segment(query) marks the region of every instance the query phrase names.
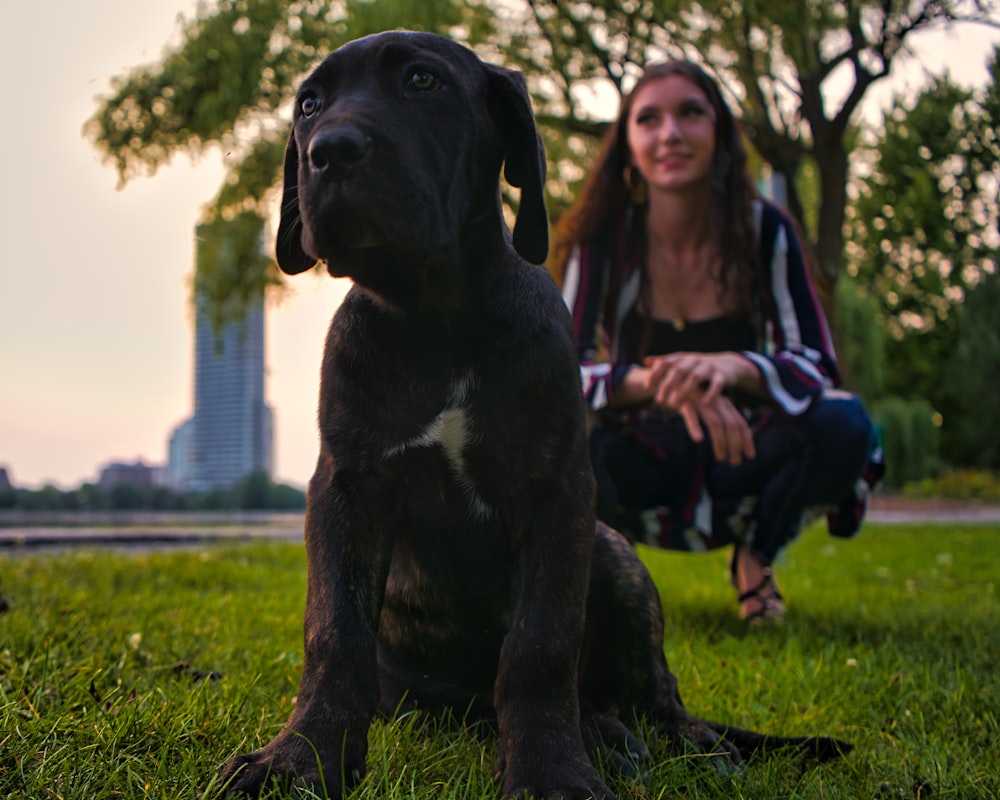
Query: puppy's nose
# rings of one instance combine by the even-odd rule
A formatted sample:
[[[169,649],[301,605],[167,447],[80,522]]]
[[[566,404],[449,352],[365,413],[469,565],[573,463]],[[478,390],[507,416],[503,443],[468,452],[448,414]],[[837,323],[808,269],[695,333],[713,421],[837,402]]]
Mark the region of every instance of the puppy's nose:
[[[343,178],[353,169],[364,161],[370,149],[371,139],[354,126],[346,125],[322,130],[310,141],[308,154],[312,168],[316,172],[335,179]]]

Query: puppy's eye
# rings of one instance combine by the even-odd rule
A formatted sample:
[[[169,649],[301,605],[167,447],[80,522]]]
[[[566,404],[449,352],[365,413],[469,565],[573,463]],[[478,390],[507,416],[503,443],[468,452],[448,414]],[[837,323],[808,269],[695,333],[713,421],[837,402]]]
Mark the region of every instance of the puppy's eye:
[[[319,111],[321,104],[320,99],[314,96],[309,95],[302,98],[299,105],[302,116],[307,118],[312,116]]]
[[[411,70],[407,78],[406,84],[409,89],[420,92],[433,92],[442,87],[442,81],[433,73],[426,69],[420,68],[416,68]]]

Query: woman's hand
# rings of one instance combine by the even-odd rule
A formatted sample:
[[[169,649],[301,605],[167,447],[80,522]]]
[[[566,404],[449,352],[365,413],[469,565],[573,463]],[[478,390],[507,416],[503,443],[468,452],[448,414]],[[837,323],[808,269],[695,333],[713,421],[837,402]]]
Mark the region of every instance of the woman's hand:
[[[734,465],[755,456],[755,447],[749,425],[731,401],[721,393],[724,389],[738,387],[753,390],[759,387],[759,375],[751,363],[740,354],[728,353],[678,353],[647,358],[641,374],[654,404],[680,414],[692,439],[701,442],[707,430],[716,458]]]
[[[653,402],[660,407],[677,410],[683,405],[700,400],[709,404],[727,388],[742,388],[752,391],[759,388],[759,374],[750,361],[741,355],[733,352],[709,353],[678,352],[668,355],[647,357],[644,363],[648,367],[647,386],[653,393]]]
[[[683,419],[689,434],[694,441],[699,442],[703,440],[706,428],[716,460],[727,462],[735,467],[744,460],[755,458],[756,452],[751,429],[746,420],[732,402],[723,395],[719,395],[710,401],[686,402],[676,409]]]

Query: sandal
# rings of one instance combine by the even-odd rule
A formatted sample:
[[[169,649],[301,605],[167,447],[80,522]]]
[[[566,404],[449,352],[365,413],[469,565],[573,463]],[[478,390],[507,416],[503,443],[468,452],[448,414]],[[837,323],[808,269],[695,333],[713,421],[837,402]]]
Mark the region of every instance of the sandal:
[[[755,587],[738,595],[738,601],[741,605],[748,600],[755,599],[761,603],[760,607],[743,618],[748,625],[753,627],[772,624],[780,624],[784,622],[785,610],[781,602],[784,598],[777,587],[771,568],[765,568],[763,580]],[[769,588],[768,594],[763,592]]]
[[[738,560],[741,547],[739,544],[734,544],[728,565],[730,585],[738,592],[739,588],[738,586],[737,565]]]

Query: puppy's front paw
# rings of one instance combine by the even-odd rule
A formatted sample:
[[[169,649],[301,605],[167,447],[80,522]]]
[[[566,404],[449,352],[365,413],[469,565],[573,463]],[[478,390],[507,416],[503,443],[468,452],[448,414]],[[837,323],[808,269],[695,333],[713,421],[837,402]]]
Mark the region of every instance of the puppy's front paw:
[[[743,764],[742,754],[735,743],[716,731],[703,721],[693,717],[688,718],[670,730],[667,737],[678,751],[692,751],[711,757],[706,761],[719,775],[732,775],[739,771]]]
[[[650,753],[645,743],[639,736],[628,729],[617,717],[581,706],[582,730],[585,746],[592,763],[600,763],[601,759],[620,773],[631,778],[639,778],[642,773],[643,764],[650,759]]]
[[[541,764],[536,762],[529,767],[504,769],[505,760],[501,758],[498,762],[496,779],[502,782],[502,797],[514,800],[601,800],[615,800],[615,795],[604,783],[589,762],[563,758],[552,758]]]
[[[523,785],[508,788],[506,780],[503,791],[503,796],[512,800],[615,800],[615,795],[594,772],[592,778],[588,780],[580,776],[568,777],[564,779],[557,779],[558,785],[554,786],[546,780],[544,784]]]
[[[363,779],[365,767],[365,749],[345,748],[343,765],[338,754],[326,754],[311,745],[304,737],[283,733],[267,746],[253,753],[238,756],[230,760],[222,770],[220,781],[223,792],[255,798],[271,785],[287,786],[296,785],[325,790],[327,796],[335,800],[340,797]]]

